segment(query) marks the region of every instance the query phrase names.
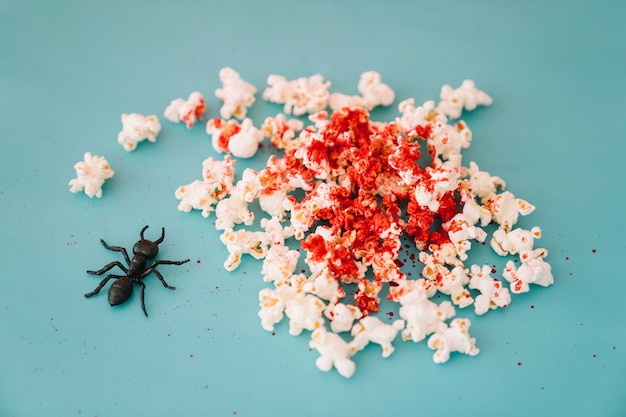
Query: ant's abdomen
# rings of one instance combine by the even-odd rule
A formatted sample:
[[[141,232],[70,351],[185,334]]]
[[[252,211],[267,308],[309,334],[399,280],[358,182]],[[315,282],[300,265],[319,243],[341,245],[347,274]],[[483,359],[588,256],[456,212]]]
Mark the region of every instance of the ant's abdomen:
[[[125,277],[121,277],[114,281],[109,289],[108,294],[108,300],[111,306],[113,306],[121,304],[128,300],[132,293],[133,287],[133,283],[129,278]]]

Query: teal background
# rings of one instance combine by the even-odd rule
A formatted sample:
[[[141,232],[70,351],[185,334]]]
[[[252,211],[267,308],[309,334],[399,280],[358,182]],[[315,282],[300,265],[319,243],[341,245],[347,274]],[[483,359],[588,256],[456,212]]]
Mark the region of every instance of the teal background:
[[[626,4],[622,1],[341,1],[69,1],[0,1],[0,416],[389,416],[393,415],[626,416],[626,384],[624,174],[626,150]],[[455,354],[446,365],[434,365],[427,344],[396,341],[396,353],[384,360],[377,345],[356,355],[357,371],[351,379],[317,370],[306,336],[290,337],[284,322],[273,335],[263,330],[257,317],[260,263],[247,259],[233,275],[221,268],[227,254],[209,217],[177,211],[173,190],[200,177],[202,159],[215,155],[202,123],[190,131],[161,117],[169,101],[198,89],[207,99],[209,117],[216,117],[220,104],[212,92],[219,87],[218,71],[228,65],[262,91],[271,72],[293,78],[320,73],[333,82],[332,91],[355,93],[359,74],[376,69],[397,94],[392,108],[373,111],[373,119],[389,121],[397,116],[397,103],[405,98],[437,99],[440,87],[470,78],[494,98],[494,105],[463,116],[475,135],[463,158],[506,180],[508,190],[536,205],[536,211],[519,222],[522,227],[542,226],[544,236],[536,244],[549,249],[556,285],[514,297],[510,307],[477,317],[468,309],[456,313],[469,319],[481,353],[473,358]],[[123,307],[110,309],[105,296],[83,298],[99,281],[85,273],[120,257],[102,248],[98,239],[131,248],[144,224],[149,237],[166,227],[162,259],[193,259],[187,266],[159,268],[176,291],[165,290],[154,276],[146,280],[147,319],[142,315],[137,292]],[[69,192],[67,184],[85,150],[106,157],[115,171],[100,200]],[[129,154],[116,142],[122,113],[158,114],[164,127],[155,144],[143,143]],[[281,108],[258,99],[248,114],[258,123]],[[506,260],[479,249],[470,259],[503,267]],[[239,162],[236,168],[261,167],[271,151],[267,145],[252,160]]]

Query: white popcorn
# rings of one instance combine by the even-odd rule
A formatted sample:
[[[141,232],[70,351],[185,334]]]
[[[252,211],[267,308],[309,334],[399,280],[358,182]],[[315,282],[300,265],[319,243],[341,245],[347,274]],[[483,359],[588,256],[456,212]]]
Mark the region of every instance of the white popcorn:
[[[218,183],[213,183],[205,181],[196,180],[191,183],[183,186],[178,187],[175,191],[175,196],[180,202],[177,209],[184,212],[189,212],[193,209],[198,210],[202,210],[202,217],[208,217],[210,213],[214,211],[216,205],[220,199],[217,194],[222,190]]]
[[[216,89],[215,93],[216,97],[224,101],[224,103],[220,110],[220,116],[225,119],[229,119],[233,116],[240,120],[245,118],[249,107],[254,103],[257,90],[253,85],[241,79],[240,74],[231,68],[227,67],[221,69],[219,73],[219,78],[223,85],[222,88]]]
[[[411,340],[416,343],[422,341],[429,335],[439,330],[440,331],[446,327],[445,320],[454,316],[455,310],[452,304],[448,301],[444,301],[439,305],[429,300],[426,291],[420,287],[414,287],[412,290],[401,296],[398,300],[401,306],[399,310],[400,317],[405,320],[406,326],[401,335],[403,340]]]
[[[353,323],[354,321],[359,319],[362,317],[362,313],[358,307],[349,304],[345,304],[341,302],[336,302],[338,303],[328,305],[324,312],[324,314],[330,321],[331,330],[335,333],[345,332],[352,329]]]
[[[442,264],[428,262],[422,270],[424,277],[436,282],[437,290],[444,294],[450,295],[452,303],[462,308],[466,307],[474,301],[466,287],[470,280],[462,266],[457,266],[450,270]],[[420,252],[420,261],[425,262],[421,259],[426,259],[428,255],[424,252]],[[422,254],[427,255],[422,257]]]
[[[288,246],[282,245],[272,245],[269,249],[264,259],[261,272],[263,275],[263,280],[267,282],[275,281],[276,282],[282,282],[288,280],[296,270],[297,264],[300,254],[300,252],[296,250],[290,250]]]
[[[336,111],[340,110],[345,107],[353,108],[356,107],[360,107],[365,108],[366,106],[363,97],[356,95],[348,95],[340,93],[333,93],[330,94],[328,103],[331,110]]]
[[[533,251],[534,239],[541,237],[541,229],[535,225],[530,231],[525,229],[517,228],[507,232],[501,228],[494,232],[490,243],[493,250],[498,254],[502,256],[519,253],[522,254]]]
[[[123,126],[122,130],[118,135],[118,143],[120,143],[126,151],[132,151],[136,149],[138,143],[146,139],[151,142],[155,142],[157,136],[161,129],[161,125],[156,115],[145,116],[137,113],[132,113],[130,114],[122,114],[121,119]]]
[[[473,195],[474,195],[481,199],[485,199],[496,192],[497,189],[504,189],[506,183],[499,177],[495,176],[491,176],[488,172],[480,171],[478,165],[472,161],[469,165],[469,187]]]
[[[306,278],[302,275],[294,275],[287,281],[278,283],[275,289],[265,288],[259,292],[260,310],[257,315],[261,318],[261,324],[264,329],[268,331],[273,331],[275,324],[280,322],[284,317],[284,311],[289,300],[295,297],[302,291],[301,287]]]
[[[327,107],[329,98],[328,89],[331,85],[330,81],[325,81],[321,75],[317,74],[307,78],[303,77],[292,81],[287,81],[285,77],[277,75],[270,75],[267,80],[268,85],[263,94],[263,99],[275,103],[284,104],[283,112],[287,114],[292,114],[298,116],[308,113],[315,113],[323,110]]]
[[[178,187],[175,192],[175,196],[180,202],[177,209],[184,212],[188,212],[193,209],[202,210],[202,217],[208,217],[215,209],[215,205],[231,190],[234,179],[234,166],[235,162],[227,155],[222,162],[210,157],[203,161],[203,181],[197,180],[189,184]]]
[[[75,193],[84,190],[85,194],[91,198],[95,196],[99,198],[102,196],[102,186],[106,179],[113,177],[114,172],[105,158],[97,155],[93,155],[89,152],[84,153],[84,160],[76,163],[74,166],[77,176],[78,177],[69,181],[70,192]]]
[[[187,100],[180,98],[173,100],[165,110],[164,115],[166,119],[174,123],[184,122],[188,128],[192,128],[196,121],[201,120],[206,110],[206,105],[201,93],[197,92],[192,92]]]
[[[328,371],[334,367],[336,368],[339,374],[347,378],[351,377],[355,371],[356,365],[350,358],[350,347],[348,343],[342,339],[339,335],[329,332],[325,328],[321,327],[313,331],[309,345],[311,349],[316,349],[320,355],[316,361],[316,366],[323,371]]]
[[[437,351],[433,355],[433,361],[436,363],[443,363],[448,362],[451,352],[458,352],[472,356],[476,356],[479,352],[479,348],[476,347],[476,342],[475,338],[470,337],[468,330],[471,324],[470,320],[457,318],[450,323],[450,326],[436,332],[428,339],[428,347]]]
[[[440,164],[447,160],[449,165],[457,166],[461,166],[462,157],[461,150],[470,146],[472,135],[471,131],[463,121],[459,121],[452,126],[442,121],[437,121],[432,124],[433,127],[432,132],[428,140],[428,144],[434,149],[435,163]]]
[[[332,277],[327,266],[318,271],[314,271],[307,281],[303,288],[307,292],[314,294],[320,298],[328,301],[332,304],[336,303],[338,298],[342,297],[345,295],[337,279]]]
[[[508,261],[502,276],[511,284],[511,292],[517,294],[529,291],[529,284],[534,284],[546,287],[554,284],[554,279],[551,270],[551,266],[540,257],[534,257],[525,262],[524,261],[518,269],[513,261]]]
[[[448,85],[444,85],[441,90],[440,96],[441,100],[437,108],[449,117],[453,119],[459,118],[463,110],[474,110],[478,106],[488,106],[492,104],[493,99],[483,91],[477,89],[473,80],[464,80],[459,88],[455,89]]]
[[[231,229],[226,229],[220,237],[221,242],[225,245],[230,255],[224,263],[224,268],[228,271],[233,271],[240,265],[242,254],[248,254],[257,259],[261,259],[265,257],[268,251],[267,235],[263,232],[252,232],[245,230],[239,230],[235,231]]]
[[[287,300],[285,308],[285,313],[289,318],[289,333],[295,336],[299,335],[304,329],[311,331],[324,326],[324,320],[322,316],[326,306],[322,300],[316,296],[311,294],[306,294],[303,292]]]
[[[388,106],[392,104],[395,98],[394,91],[386,84],[382,83],[380,74],[374,71],[369,71],[361,74],[358,85],[358,89],[362,96],[365,108],[370,110],[377,106]]]
[[[493,220],[497,222],[505,232],[511,231],[512,226],[516,224],[520,215],[527,215],[531,213],[535,210],[535,206],[522,199],[516,198],[513,194],[508,191],[506,191],[500,194],[491,194],[485,203],[485,207],[492,213]]]
[[[491,271],[491,267],[487,265],[483,265],[482,269],[479,265],[471,265],[471,276],[469,284],[469,288],[478,290],[481,293],[475,299],[474,305],[476,314],[481,315],[485,314],[490,309],[505,308],[510,304],[511,300],[510,292],[507,288],[503,287],[501,282],[490,275]]]
[[[395,339],[398,332],[404,328],[404,320],[396,320],[391,324],[384,324],[378,317],[372,316],[366,316],[358,321],[352,329],[351,334],[354,338],[350,345],[353,352],[359,351],[364,349],[366,345],[372,342],[381,346],[382,350],[382,356],[385,358],[389,357],[395,350],[392,343]]]

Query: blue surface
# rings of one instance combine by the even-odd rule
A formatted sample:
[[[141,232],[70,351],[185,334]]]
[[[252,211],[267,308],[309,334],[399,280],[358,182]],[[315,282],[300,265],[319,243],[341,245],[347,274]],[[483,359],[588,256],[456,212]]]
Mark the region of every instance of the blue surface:
[[[626,247],[623,221],[626,96],[626,5],[623,1],[479,2],[346,2],[39,1],[0,1],[0,208],[0,261],[2,265],[0,299],[0,416],[193,416],[468,415],[626,416],[626,327],[624,309],[626,278],[622,264]],[[543,227],[541,246],[549,249],[556,285],[514,297],[511,307],[476,318],[468,309],[456,315],[470,317],[481,353],[473,358],[456,354],[446,365],[434,365],[427,345],[396,341],[396,352],[384,361],[375,345],[357,355],[357,371],[351,379],[317,370],[306,336],[290,337],[283,322],[274,336],[261,329],[258,317],[259,263],[247,260],[232,275],[221,268],[226,255],[210,219],[177,211],[173,190],[200,177],[202,159],[215,155],[202,125],[189,130],[161,119],[164,128],[155,144],[142,143],[134,153],[126,153],[116,141],[122,113],[162,114],[169,101],[198,89],[206,96],[209,117],[215,117],[220,104],[212,93],[219,85],[218,70],[228,65],[261,90],[271,72],[293,78],[320,73],[333,82],[332,91],[355,93],[359,74],[375,69],[396,92],[397,101],[413,96],[417,103],[436,98],[441,86],[471,78],[494,98],[493,106],[464,116],[475,136],[464,158],[507,181],[507,188],[538,208],[519,225]],[[154,277],[146,280],[149,319],[142,315],[137,292],[123,307],[109,308],[105,295],[85,300],[99,280],[84,273],[118,258],[99,244],[99,238],[130,248],[144,224],[149,224],[148,236],[165,226],[162,259],[193,259],[187,266],[160,268],[175,291],[166,291]],[[85,150],[106,157],[115,171],[100,200],[69,193],[67,184]],[[249,115],[258,123],[281,108],[258,100]],[[260,168],[269,154],[268,145],[252,160],[236,165]],[[396,106],[372,113],[378,120],[390,120],[397,115]],[[484,252],[472,259],[502,266],[505,260]]]

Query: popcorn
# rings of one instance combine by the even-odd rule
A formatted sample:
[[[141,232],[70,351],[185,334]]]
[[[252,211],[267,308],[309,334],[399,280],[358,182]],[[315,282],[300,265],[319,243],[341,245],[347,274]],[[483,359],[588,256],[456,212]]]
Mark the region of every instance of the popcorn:
[[[481,351],[476,346],[476,339],[470,337],[468,331],[471,324],[470,320],[456,318],[445,329],[437,331],[428,340],[428,347],[437,351],[433,355],[433,359],[435,363],[443,363],[448,362],[451,352],[458,352],[475,357]]]
[[[334,304],[329,304],[323,314],[330,319],[330,324],[331,330],[335,333],[339,333],[348,331],[352,328],[354,321],[359,319],[363,316],[360,309],[353,305],[338,302]]]
[[[332,83],[325,81],[321,75],[317,74],[307,78],[301,78],[291,81],[287,81],[285,77],[278,75],[270,75],[267,80],[268,86],[263,93],[263,99],[275,103],[284,104],[283,112],[287,114],[292,114],[298,116],[308,113],[315,113],[323,110],[327,107],[329,98],[328,89]]]
[[[196,180],[189,184],[178,187],[175,192],[175,196],[180,202],[177,209],[184,212],[188,212],[193,209],[202,210],[202,217],[208,217],[210,213],[214,211],[217,203],[226,196],[233,186],[234,176],[234,166],[235,162],[227,155],[222,162],[210,157],[203,161],[203,181]]]
[[[268,251],[266,235],[262,232],[251,232],[244,230],[233,231],[232,229],[226,229],[220,237],[220,239],[229,252],[229,256],[224,263],[224,268],[228,271],[232,271],[240,265],[242,254],[248,254],[252,256],[256,259],[261,259],[265,257]]]
[[[455,315],[455,309],[449,301],[444,301],[438,305],[429,300],[426,291],[419,287],[415,287],[411,290],[397,299],[401,306],[399,310],[400,317],[405,320],[406,326],[401,335],[403,340],[411,340],[416,343],[422,341],[429,335],[435,332],[443,330],[446,326],[445,321]]]
[[[495,309],[499,307],[505,308],[510,304],[511,300],[510,292],[507,288],[503,287],[500,281],[490,276],[491,271],[491,267],[487,265],[481,267],[477,265],[472,265],[471,270],[472,275],[469,281],[469,288],[479,290],[481,294],[476,297],[474,302],[475,314],[482,315],[490,309]]]
[[[257,89],[252,84],[248,83],[241,79],[240,74],[231,68],[226,67],[220,70],[219,77],[224,87],[216,89],[215,93],[216,97],[224,101],[223,105],[220,109],[220,116],[224,119],[229,119],[233,116],[240,120],[244,119],[247,113],[247,109],[254,103]]]
[[[403,341],[427,341],[436,364],[448,361],[453,351],[473,356],[480,352],[468,331],[471,322],[466,318],[455,318],[455,307],[464,308],[473,304],[476,315],[511,304],[511,293],[527,292],[530,284],[549,286],[554,282],[546,250],[534,246],[542,231],[537,227],[527,230],[514,227],[520,215],[530,214],[535,207],[505,190],[505,181],[480,169],[474,161],[464,166],[461,152],[471,144],[474,136],[465,122],[456,119],[462,111],[491,103],[491,98],[467,81],[458,89],[443,87],[440,104],[428,100],[420,107],[410,97],[399,104],[400,117],[388,123],[370,121],[368,110],[377,105],[390,105],[394,92],[373,72],[362,73],[358,96],[328,94],[329,83],[319,76],[288,81],[280,75],[270,75],[263,99],[284,104],[283,113],[267,118],[259,130],[248,120],[210,119],[206,126],[215,150],[237,157],[252,156],[265,135],[282,153],[270,156],[265,167],[258,172],[248,168],[237,183],[219,180],[222,174],[212,174],[209,182],[223,184],[209,206],[215,208],[215,229],[224,230],[221,239],[230,254],[224,265],[228,271],[237,268],[246,253],[262,261],[261,276],[270,286],[259,291],[259,316],[262,328],[273,331],[275,324],[288,317],[290,335],[311,332],[310,347],[321,353],[315,364],[325,372],[335,367],[342,376],[350,377],[355,371],[354,356],[371,342],[381,345],[383,358],[392,354],[398,332]],[[508,261],[501,281],[491,276],[491,266],[466,265],[472,245],[488,241],[494,252],[502,256],[519,256],[520,266]],[[407,238],[419,249],[419,261],[425,264],[418,279],[405,272],[399,256]],[[382,321],[379,312],[382,294],[398,306],[399,319],[389,323]],[[254,226],[254,208],[260,208],[262,231],[234,230],[237,225]],[[310,126],[284,115],[302,115],[309,112]],[[450,298],[435,302],[436,292]],[[329,115],[324,107],[341,108]],[[247,130],[248,141],[236,139]],[[186,197],[188,206],[202,205]],[[300,270],[300,254],[306,267]]]
[[[84,190],[85,194],[91,198],[95,196],[99,198],[102,196],[102,186],[106,179],[113,177],[114,171],[110,168],[109,164],[105,158],[97,155],[93,155],[89,152],[84,153],[84,160],[76,163],[73,168],[76,170],[77,178],[70,180],[70,192],[75,193]]]
[[[551,266],[540,257],[533,257],[517,268],[513,261],[508,261],[502,276],[511,284],[511,291],[515,294],[523,293],[529,291],[529,284],[534,284],[546,287],[554,284],[554,279],[551,270]]]
[[[208,134],[212,136],[212,146],[218,153],[227,152],[238,158],[251,158],[257,152],[259,145],[263,140],[264,136],[260,130],[253,126],[251,118],[245,118],[240,125],[235,121],[231,120],[227,122],[221,119],[211,119],[207,124],[206,130]]]
[[[196,121],[201,120],[206,110],[205,102],[201,93],[197,92],[192,92],[187,100],[180,98],[173,100],[165,110],[164,115],[166,119],[174,123],[185,122],[187,128],[192,128]]]
[[[270,142],[278,149],[292,149],[298,146],[298,143],[296,139],[296,132],[303,129],[303,124],[300,120],[294,119],[287,120],[285,115],[280,112],[277,116],[266,118],[261,128],[261,130],[265,136],[270,138]]]
[[[351,349],[348,343],[339,336],[333,333],[327,331],[322,326],[313,331],[309,345],[311,349],[315,349],[321,354],[316,361],[316,366],[321,370],[326,372],[335,367],[339,374],[347,378],[352,376],[356,368],[355,363],[350,359],[351,355],[350,353]]]
[[[475,83],[471,80],[464,80],[459,88],[455,89],[448,85],[442,87],[440,96],[441,100],[438,106],[439,110],[450,118],[455,119],[459,118],[463,110],[474,110],[478,106],[488,106],[492,104],[493,100],[489,95],[475,87]]]
[[[397,320],[390,324],[383,323],[379,318],[372,316],[368,316],[359,320],[353,328],[351,333],[354,338],[350,345],[351,349],[355,352],[364,349],[366,345],[372,342],[380,345],[382,349],[382,356],[385,358],[389,357],[395,349],[392,345],[393,340],[395,339],[398,332],[404,328],[404,320]]]
[[[374,107],[381,106],[388,106],[395,100],[395,95],[392,89],[387,85],[381,82],[381,78],[380,74],[374,71],[369,71],[361,74],[358,85],[358,89],[362,96],[356,95],[351,96],[339,93],[334,93],[329,96],[329,104],[332,110],[336,111],[346,107],[360,107],[371,111]]]
[[[517,223],[519,215],[527,215],[531,213],[535,210],[535,206],[521,199],[517,198],[509,191],[506,191],[500,194],[491,194],[485,203],[485,205],[492,214],[493,220],[500,225],[501,229],[507,232],[510,230],[513,225]]]
[[[161,125],[156,115],[145,116],[137,113],[132,113],[130,114],[122,114],[121,119],[123,125],[123,129],[118,136],[118,143],[120,143],[126,151],[132,151],[136,149],[138,143],[146,139],[147,139],[151,142],[155,142],[157,136],[161,129]]]

